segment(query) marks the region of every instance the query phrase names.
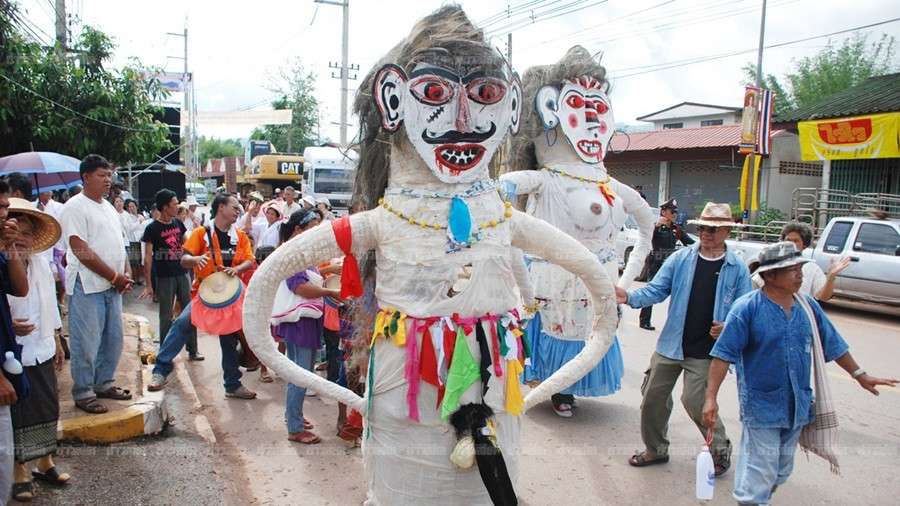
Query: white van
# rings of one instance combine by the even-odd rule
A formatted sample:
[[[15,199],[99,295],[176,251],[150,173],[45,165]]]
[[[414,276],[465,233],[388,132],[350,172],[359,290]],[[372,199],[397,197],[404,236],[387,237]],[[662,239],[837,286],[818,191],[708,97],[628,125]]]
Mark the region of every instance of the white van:
[[[306,147],[303,152],[303,162],[304,181],[302,192],[304,196],[310,195],[318,199],[323,197],[328,198],[336,214],[345,214],[349,209],[352,194],[356,168],[358,161],[358,155],[354,150],[329,147]]]

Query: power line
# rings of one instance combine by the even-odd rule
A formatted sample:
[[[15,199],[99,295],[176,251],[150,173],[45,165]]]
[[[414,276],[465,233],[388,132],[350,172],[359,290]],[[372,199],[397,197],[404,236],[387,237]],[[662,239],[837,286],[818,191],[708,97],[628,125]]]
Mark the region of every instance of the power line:
[[[27,87],[3,74],[0,74],[0,78],[5,80],[29,93],[42,99],[58,107],[85,119],[107,126],[128,131],[150,133],[156,131],[153,129],[140,129],[116,124],[93,118],[53,100]]]
[[[536,9],[542,7],[542,4],[546,4],[548,0],[530,0],[514,6],[508,4],[507,9],[501,11],[495,14],[477,22],[476,24],[483,29],[491,25],[517,15],[522,12]],[[550,4],[557,3],[562,0],[551,0]]]
[[[621,79],[674,68],[682,67],[704,62],[727,58],[743,54],[755,52],[758,48],[741,50],[685,60],[646,65],[641,67],[633,67],[630,69],[649,68],[651,69],[613,77],[615,79]],[[862,30],[895,22],[900,21],[900,17],[889,19],[869,24],[818,35],[764,46],[765,49],[772,49],[792,45],[817,39]]]
[[[500,28],[488,31],[488,35],[495,35],[502,33],[510,32],[534,24],[577,12],[592,7],[606,3],[609,0],[600,0],[579,6],[584,0],[579,0],[540,13],[530,18],[506,25]]]

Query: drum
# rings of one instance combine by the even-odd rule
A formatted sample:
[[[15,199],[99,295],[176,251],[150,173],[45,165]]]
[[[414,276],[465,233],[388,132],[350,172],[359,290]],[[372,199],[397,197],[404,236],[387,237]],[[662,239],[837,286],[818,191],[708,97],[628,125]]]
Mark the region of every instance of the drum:
[[[215,335],[227,335],[237,332],[242,329],[242,308],[245,289],[240,278],[229,276],[223,272],[216,272],[203,279],[192,302],[191,320],[193,325],[203,332]]]

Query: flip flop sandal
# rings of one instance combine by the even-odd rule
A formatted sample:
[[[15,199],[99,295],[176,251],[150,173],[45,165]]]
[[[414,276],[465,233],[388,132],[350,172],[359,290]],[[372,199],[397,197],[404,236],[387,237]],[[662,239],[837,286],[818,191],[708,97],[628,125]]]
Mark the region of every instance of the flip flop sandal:
[[[75,406],[80,409],[86,412],[93,414],[102,414],[108,412],[108,408],[98,401],[97,397],[75,401]]]
[[[294,442],[311,445],[312,444],[317,444],[321,442],[321,440],[318,436],[313,433],[308,431],[302,432],[289,435],[288,440]]]
[[[31,502],[34,497],[33,488],[32,482],[26,482],[22,483],[14,483],[12,489],[12,493],[13,499],[19,502]]]
[[[669,461],[669,456],[667,455],[655,458],[656,459],[646,459],[646,452],[638,452],[631,457],[628,462],[631,466],[638,467],[642,467],[666,463],[670,462]]]
[[[101,392],[97,392],[96,394],[98,398],[117,400],[132,400],[132,395],[129,390],[113,386],[106,390]]]
[[[314,424],[310,421],[304,418],[303,422],[304,424],[304,429],[306,430],[310,430],[314,428]]]
[[[59,486],[67,485],[71,477],[66,473],[60,474],[54,466],[43,472],[34,469],[31,473],[34,479],[51,484]]]

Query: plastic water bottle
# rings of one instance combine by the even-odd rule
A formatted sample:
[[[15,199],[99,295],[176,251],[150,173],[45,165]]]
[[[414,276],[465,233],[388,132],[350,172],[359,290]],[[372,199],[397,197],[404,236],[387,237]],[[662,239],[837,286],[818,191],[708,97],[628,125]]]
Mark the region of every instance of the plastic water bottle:
[[[23,370],[21,363],[16,359],[12,351],[7,351],[5,354],[5,359],[3,364],[3,368],[7,373],[15,375],[22,374]]]
[[[714,495],[715,475],[715,469],[713,460],[708,446],[704,445],[696,460],[696,496],[698,500],[705,501],[712,500]]]

